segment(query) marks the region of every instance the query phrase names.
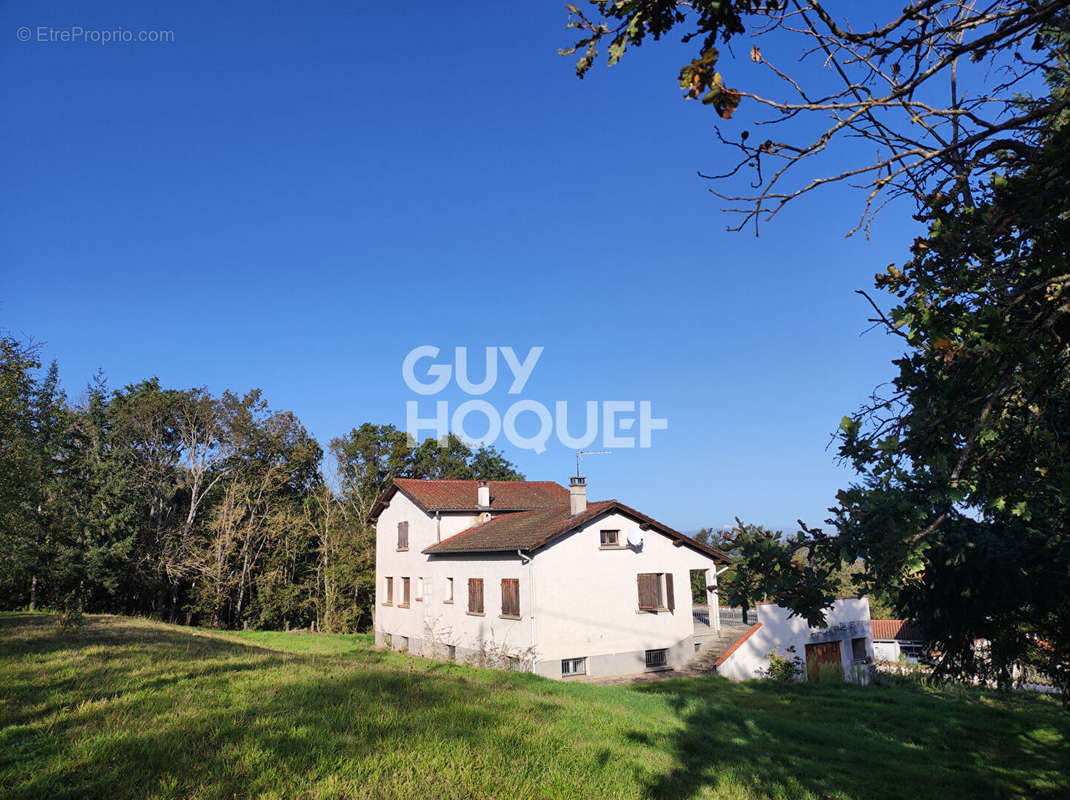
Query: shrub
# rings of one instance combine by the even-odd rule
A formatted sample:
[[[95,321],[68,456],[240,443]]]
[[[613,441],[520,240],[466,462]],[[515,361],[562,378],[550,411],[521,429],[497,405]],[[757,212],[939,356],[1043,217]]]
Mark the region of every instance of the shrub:
[[[81,628],[84,624],[84,615],[81,607],[81,603],[76,592],[71,592],[59,603],[56,610],[58,627],[62,630],[76,630]]]
[[[778,654],[776,646],[768,655],[769,667],[762,673],[763,677],[785,682],[796,680],[802,676],[804,670],[801,660],[797,655],[794,645],[785,649],[785,655]]]

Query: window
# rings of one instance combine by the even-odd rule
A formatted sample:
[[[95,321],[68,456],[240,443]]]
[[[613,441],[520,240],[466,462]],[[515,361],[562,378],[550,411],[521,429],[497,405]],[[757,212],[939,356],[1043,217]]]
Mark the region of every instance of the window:
[[[393,601],[393,577],[385,577],[385,598],[384,605],[392,605]]]
[[[483,579],[468,579],[468,614],[482,615],[484,612],[483,587]]]
[[[392,647],[392,635],[388,633],[383,633],[383,640],[384,644],[387,648]]]
[[[402,598],[399,604],[400,607],[409,607],[410,603],[410,577],[402,577]]]
[[[415,600],[419,602],[423,600],[424,588],[424,580],[421,576],[416,578]]]
[[[446,578],[444,603],[454,603],[454,579],[451,577]]]
[[[615,548],[620,547],[619,535],[621,531],[617,530],[600,530],[600,546],[603,548]]]
[[[521,671],[521,661],[519,657],[515,656],[508,656],[507,662],[507,666],[510,671]]]
[[[900,652],[906,659],[910,663],[916,663],[924,661],[925,657],[925,649],[923,645],[912,643],[906,643],[900,642]]]
[[[667,664],[667,649],[652,649],[645,651],[645,664],[647,669],[656,669],[665,667]]]
[[[637,577],[639,611],[657,612],[665,610],[673,611],[675,607],[674,598],[673,578],[672,573],[641,573]]]
[[[866,645],[866,640],[864,637],[852,638],[852,657],[854,662],[865,662],[868,656]]]
[[[582,675],[586,674],[586,657],[563,659],[561,662],[561,672],[562,676],[578,675]]]
[[[409,647],[409,636],[400,636],[399,649],[403,651],[408,651]]]
[[[519,586],[519,579],[501,579],[501,617],[520,619]]]
[[[408,521],[398,522],[397,533],[397,551],[407,551],[409,546],[409,525]]]
[[[447,645],[447,654],[449,662],[456,661],[456,645]]]

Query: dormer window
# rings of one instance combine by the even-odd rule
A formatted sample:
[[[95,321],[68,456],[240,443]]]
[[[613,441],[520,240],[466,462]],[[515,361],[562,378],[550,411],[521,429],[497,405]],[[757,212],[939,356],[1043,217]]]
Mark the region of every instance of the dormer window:
[[[403,521],[398,523],[397,532],[397,551],[407,551],[409,548],[409,525],[408,521]]]

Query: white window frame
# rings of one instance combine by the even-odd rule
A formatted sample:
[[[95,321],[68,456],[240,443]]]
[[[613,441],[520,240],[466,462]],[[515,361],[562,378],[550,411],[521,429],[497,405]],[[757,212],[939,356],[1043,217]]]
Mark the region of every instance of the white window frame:
[[[447,577],[444,591],[445,593],[443,603],[454,603],[454,577]]]

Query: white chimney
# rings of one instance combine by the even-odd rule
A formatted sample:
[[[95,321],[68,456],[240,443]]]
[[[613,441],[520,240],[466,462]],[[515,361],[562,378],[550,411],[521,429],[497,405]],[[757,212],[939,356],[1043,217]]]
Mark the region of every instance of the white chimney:
[[[477,505],[481,508],[490,508],[490,494],[489,483],[486,481],[480,481],[477,490]]]
[[[574,516],[587,510],[586,482],[584,477],[576,476],[570,477],[570,514]]]

